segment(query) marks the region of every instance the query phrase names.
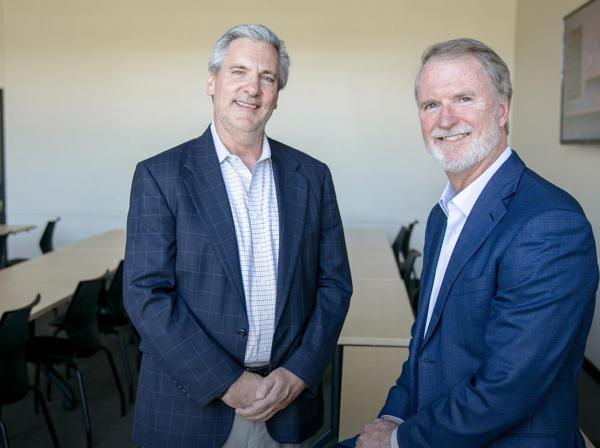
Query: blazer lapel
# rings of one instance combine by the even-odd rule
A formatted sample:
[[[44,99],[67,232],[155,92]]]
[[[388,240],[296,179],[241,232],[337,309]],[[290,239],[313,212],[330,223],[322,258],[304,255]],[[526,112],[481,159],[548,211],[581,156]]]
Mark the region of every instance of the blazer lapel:
[[[515,192],[521,175],[524,169],[524,164],[514,151],[511,156],[498,170],[490,180],[480,195],[466,221],[449,261],[438,295],[433,313],[421,349],[428,342],[440,319],[446,301],[453,284],[465,265],[475,252],[485,241],[494,228],[507,211],[504,200]]]
[[[415,339],[418,347],[423,338],[424,330],[435,273],[443,241],[447,219],[440,206],[438,204],[432,211],[428,223],[425,240],[423,268],[421,278],[421,288],[417,319],[416,320]]]
[[[191,199],[204,225],[210,241],[227,275],[239,294],[245,308],[245,298],[241,273],[235,228],[227,193],[211,134],[210,128],[188,148],[188,157],[184,165],[189,170],[190,175],[184,178],[184,182],[189,191]]]
[[[306,213],[308,186],[307,179],[297,172],[298,162],[284,153],[276,141],[269,140],[272,152],[272,163],[278,203],[279,225],[279,251],[277,275],[277,289],[275,327],[278,324],[289,295],[291,280],[299,257],[300,243],[302,239]]]

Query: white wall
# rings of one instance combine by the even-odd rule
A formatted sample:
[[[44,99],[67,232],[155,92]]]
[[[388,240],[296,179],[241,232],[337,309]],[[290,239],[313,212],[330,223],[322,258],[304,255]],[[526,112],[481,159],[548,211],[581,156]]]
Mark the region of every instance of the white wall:
[[[4,14],[3,12],[4,0],[0,0],[0,88],[2,88],[4,84],[3,71],[4,73],[3,67],[4,59],[3,55],[4,39]]]
[[[243,22],[261,22],[273,28],[286,41],[292,60],[291,77],[268,128],[270,135],[326,161],[332,169],[345,225],[377,225],[395,233],[400,224],[416,218],[423,222],[445,183],[444,175],[423,149],[412,92],[412,82],[422,51],[433,42],[466,35],[486,41],[513,65],[516,1],[469,0],[416,2],[408,0],[383,0],[376,2],[260,0],[252,2],[200,2],[192,0],[158,1],[4,0],[4,73],[6,92],[8,221],[12,223],[37,223],[38,231],[10,238],[11,257],[36,255],[36,244],[46,219],[61,215],[56,237],[58,245],[105,229],[124,226],[131,177],[135,162],[202,133],[211,116],[211,104],[205,95],[206,61],[214,39],[229,26]],[[422,243],[423,224],[416,231],[415,245]]]
[[[514,86],[515,98],[512,115],[512,142],[529,166],[545,177],[568,191],[579,200],[593,226],[597,247],[600,247],[600,177],[597,172],[600,167],[600,145],[563,145],[559,144],[560,132],[560,111],[562,31],[563,17],[581,5],[586,0],[528,0],[518,2],[517,8]],[[587,358],[600,368],[600,311],[596,310],[595,316],[586,351]],[[600,308],[600,302],[597,298],[597,309]]]

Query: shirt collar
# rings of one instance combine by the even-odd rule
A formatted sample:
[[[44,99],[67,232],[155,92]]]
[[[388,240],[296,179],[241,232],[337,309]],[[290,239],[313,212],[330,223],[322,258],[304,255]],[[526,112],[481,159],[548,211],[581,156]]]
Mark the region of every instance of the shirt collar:
[[[487,169],[462,191],[457,194],[452,186],[450,182],[448,182],[443,192],[439,201],[440,206],[448,218],[449,215],[449,204],[451,203],[466,217],[468,217],[478,198],[489,181],[506,160],[511,156],[512,152],[511,147],[507,147],[495,161]]]
[[[234,156],[231,153],[222,142],[218,134],[214,123],[211,123],[210,127],[211,133],[219,162],[221,164],[229,157]],[[266,133],[263,138],[263,142],[261,155],[257,161],[257,165],[260,162],[271,158],[271,150]]]

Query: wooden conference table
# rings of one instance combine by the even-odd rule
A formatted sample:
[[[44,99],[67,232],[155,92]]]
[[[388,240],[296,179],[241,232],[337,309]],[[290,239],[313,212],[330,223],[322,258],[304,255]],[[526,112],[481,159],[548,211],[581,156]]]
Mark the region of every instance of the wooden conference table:
[[[106,271],[115,269],[124,255],[124,244],[125,238],[123,230],[113,230],[82,240],[71,245],[63,246],[51,252],[4,269],[0,270],[0,315],[5,311],[22,307],[32,302],[37,293],[41,293],[41,302],[32,309],[31,320],[60,305],[72,295],[79,281],[102,276]]]

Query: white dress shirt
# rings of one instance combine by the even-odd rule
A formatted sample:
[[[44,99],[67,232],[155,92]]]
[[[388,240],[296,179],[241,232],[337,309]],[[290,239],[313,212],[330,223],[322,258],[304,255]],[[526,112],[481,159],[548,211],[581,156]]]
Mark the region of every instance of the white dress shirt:
[[[277,199],[271,160],[271,149],[265,135],[261,155],[251,171],[237,155],[231,154],[221,141],[213,122],[211,131],[225,185],[234,222],[249,325],[245,361],[245,365],[264,365],[269,363],[274,332],[278,258],[279,246],[279,220]]]
[[[447,218],[447,223],[443,241],[437,265],[428,307],[424,336],[426,335],[448,264],[460,235],[469,215],[477,200],[489,181],[497,171],[513,152],[508,146],[497,159],[485,171],[457,195],[450,183],[447,184],[439,201],[440,206]],[[397,428],[391,435],[391,448],[398,448],[397,437]],[[388,416],[382,416],[398,423],[403,423],[399,418]]]

